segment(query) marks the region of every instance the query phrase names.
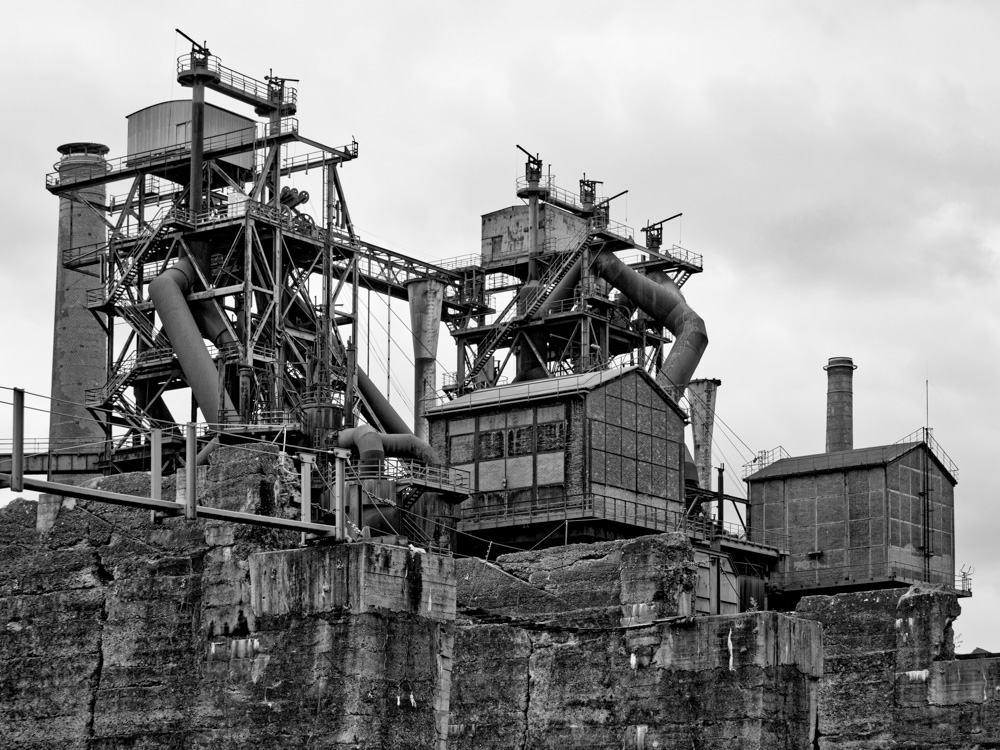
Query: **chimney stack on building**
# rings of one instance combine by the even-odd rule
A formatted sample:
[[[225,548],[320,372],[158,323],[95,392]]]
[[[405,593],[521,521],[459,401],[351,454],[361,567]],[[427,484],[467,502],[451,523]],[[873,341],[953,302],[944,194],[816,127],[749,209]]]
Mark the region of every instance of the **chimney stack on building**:
[[[851,357],[832,357],[824,368],[828,374],[827,418],[826,427],[826,453],[853,450],[853,372],[856,368]]]

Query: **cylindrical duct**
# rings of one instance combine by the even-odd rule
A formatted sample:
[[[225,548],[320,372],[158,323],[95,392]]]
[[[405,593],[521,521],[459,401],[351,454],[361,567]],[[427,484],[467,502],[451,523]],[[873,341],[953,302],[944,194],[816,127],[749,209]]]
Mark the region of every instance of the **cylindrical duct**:
[[[656,273],[645,276],[636,272],[608,251],[602,251],[593,260],[593,270],[627,297],[648,315],[675,335],[676,339],[657,377],[657,382],[677,401],[683,393],[707,346],[708,338],[704,322],[687,303],[676,284],[666,274]]]
[[[851,357],[832,357],[824,368],[828,375],[827,417],[826,428],[826,453],[853,450],[853,372],[856,368]]]
[[[194,272],[190,264],[182,260],[152,281],[149,286],[149,295],[158,314],[189,386],[194,394],[197,403],[210,424],[220,424],[219,403],[219,375],[184,294],[193,286]],[[224,392],[222,405],[228,415],[236,412],[228,394]]]
[[[436,360],[444,293],[444,284],[436,279],[420,279],[407,283],[415,370],[414,377],[414,433],[419,439],[428,440],[428,424],[425,416],[426,408],[436,400]]]
[[[86,402],[86,389],[105,384],[107,377],[107,337],[99,323],[87,308],[86,291],[94,285],[92,276],[64,267],[64,253],[77,248],[82,254],[102,250],[106,240],[106,226],[102,220],[106,198],[105,185],[96,185],[78,190],[73,198],[62,196],[59,203],[58,250],[54,314],[53,363],[51,385],[51,410],[53,414],[49,429],[49,446],[54,450],[71,448],[77,444],[98,442],[104,439],[104,433],[82,405]],[[106,174],[108,147],[97,143],[78,142],[57,147],[62,156],[56,167],[62,180],[79,180]],[[99,452],[99,446],[89,445],[82,451]]]
[[[712,461],[712,447],[717,387],[722,383],[717,379],[693,379],[688,385],[688,399],[694,446],[694,458],[700,487],[707,490],[711,489]]]

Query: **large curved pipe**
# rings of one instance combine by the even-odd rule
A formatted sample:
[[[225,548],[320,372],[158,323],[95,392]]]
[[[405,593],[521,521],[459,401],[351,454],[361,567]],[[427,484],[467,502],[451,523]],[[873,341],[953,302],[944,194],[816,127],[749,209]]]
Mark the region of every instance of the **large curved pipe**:
[[[411,434],[412,432],[407,424],[398,414],[378,388],[359,366],[356,370],[357,374],[358,388],[371,411],[368,417],[373,418],[380,424],[387,433]]]
[[[198,404],[210,424],[220,424],[219,403],[219,375],[211,356],[203,340],[203,335],[186,300],[186,294],[192,288],[196,276],[192,265],[186,260],[182,260],[155,278],[149,285],[149,296],[166,332],[172,347],[177,355],[180,366]],[[227,413],[236,411],[228,394],[223,392],[223,406]],[[200,311],[199,317],[209,318]]]
[[[668,329],[675,337],[675,341],[657,377],[657,381],[676,401],[682,396],[707,346],[708,338],[704,320],[692,310],[677,286],[664,272],[653,272],[647,277],[632,269],[608,251],[602,251],[594,258],[592,266],[596,273],[621,292],[648,315]]]
[[[417,459],[426,463],[438,463],[438,456],[429,443],[409,433],[380,433],[368,425],[342,430],[338,436],[338,447],[349,448],[358,451],[362,467],[378,467],[386,456]]]

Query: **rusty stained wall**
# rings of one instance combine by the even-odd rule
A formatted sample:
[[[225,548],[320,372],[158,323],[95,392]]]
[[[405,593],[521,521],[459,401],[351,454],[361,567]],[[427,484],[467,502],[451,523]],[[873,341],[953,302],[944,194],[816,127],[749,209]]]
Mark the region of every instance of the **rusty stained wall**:
[[[506,208],[482,215],[481,251],[485,264],[495,260],[505,263],[526,262],[528,253],[529,209],[527,205]],[[547,243],[547,250],[566,251],[573,249],[569,241],[576,239],[578,244],[583,238],[580,233],[587,229],[587,221],[583,218],[540,202],[539,214],[540,241]]]

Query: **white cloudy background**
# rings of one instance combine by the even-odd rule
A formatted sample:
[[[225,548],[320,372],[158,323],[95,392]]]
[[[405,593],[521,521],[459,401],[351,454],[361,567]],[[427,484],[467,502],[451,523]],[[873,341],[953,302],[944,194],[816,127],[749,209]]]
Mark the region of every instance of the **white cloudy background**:
[[[719,415],[753,451],[783,446],[794,455],[823,451],[826,358],[844,354],[855,358],[855,445],[892,443],[924,424],[926,389],[935,435],[960,467],[956,515],[958,564],[975,565],[974,592],[956,626],[966,650],[978,645],[1000,651],[994,616],[1000,613],[1000,564],[994,469],[1000,414],[994,384],[999,373],[1000,147],[997,143],[1000,5],[980,2],[580,2],[451,2],[287,3],[177,3],[155,6],[130,2],[24,4],[9,14],[0,35],[5,111],[0,123],[5,146],[0,196],[2,271],[0,385],[48,391],[57,203],[42,182],[64,141],[95,140],[124,155],[126,114],[159,101],[189,96],[174,80],[174,58],[190,49],[173,27],[206,41],[224,64],[248,75],[297,76],[302,134],[336,146],[358,138],[362,156],[342,172],[354,220],[365,238],[431,260],[479,251],[479,215],[516,202],[512,184],[524,165],[515,143],[539,152],[563,186],[573,190],[582,173],[604,181],[607,195],[629,188],[612,217],[636,227],[683,210],[683,223],[667,224],[666,238],[705,256],[705,272],[684,287],[690,303],[706,319],[711,341],[698,375],[720,378]],[[736,466],[750,454],[737,439],[720,435],[718,460]],[[9,408],[0,406],[0,437],[9,436]],[[34,422],[28,432],[44,436],[44,424]]]

